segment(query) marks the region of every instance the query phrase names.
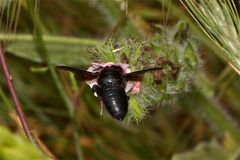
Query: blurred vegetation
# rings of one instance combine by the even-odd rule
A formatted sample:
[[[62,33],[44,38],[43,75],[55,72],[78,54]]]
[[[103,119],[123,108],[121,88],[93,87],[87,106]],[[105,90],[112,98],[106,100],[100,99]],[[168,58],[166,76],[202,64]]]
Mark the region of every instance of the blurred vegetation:
[[[9,160],[14,159],[47,159],[44,155],[31,144],[26,137],[25,137],[11,133],[6,127],[0,126],[1,132],[0,146],[1,146],[0,154],[0,158],[3,159]]]
[[[219,54],[222,50],[209,40],[191,19],[179,1],[142,0],[77,0],[73,1],[63,0],[33,0],[0,0],[0,39],[5,43],[7,61],[30,128],[41,148],[45,148],[42,153],[51,159],[100,159],[125,159],[129,160],[146,159],[172,159],[176,160],[193,159],[240,159],[240,102],[240,77]],[[144,80],[142,93],[131,98],[130,106],[138,106],[137,110],[131,112],[133,116],[133,121],[118,122],[112,119],[106,111],[100,116],[100,102],[85,83],[77,83],[69,73],[55,71],[55,65],[62,64],[87,68],[93,60],[100,57],[101,61],[107,61],[104,58],[106,51],[112,51],[107,57],[111,57],[113,50],[120,48],[122,54],[131,51],[133,59],[127,58],[132,70],[148,67],[156,63],[158,58],[163,57],[180,67],[179,75],[175,78],[171,76],[171,70],[167,67],[160,75],[160,84],[154,83],[152,74],[148,73]],[[22,157],[13,157],[22,153],[25,159],[39,159],[41,155],[22,139],[23,132],[8,92],[3,74],[0,71],[0,159],[17,159]],[[147,112],[140,111],[142,106],[147,107]],[[239,4],[236,0],[236,5],[239,14]],[[110,60],[119,62],[120,58]],[[141,61],[135,58],[141,57]],[[10,131],[16,133],[10,135]]]

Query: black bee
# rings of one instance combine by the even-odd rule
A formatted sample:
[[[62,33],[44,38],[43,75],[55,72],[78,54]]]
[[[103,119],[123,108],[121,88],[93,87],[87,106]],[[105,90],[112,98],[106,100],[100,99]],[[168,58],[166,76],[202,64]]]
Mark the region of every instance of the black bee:
[[[113,118],[118,119],[116,120],[122,121],[126,115],[128,111],[128,102],[129,98],[126,93],[125,91],[126,85],[128,81],[142,81],[144,76],[144,73],[149,71],[160,70],[164,68],[159,67],[151,68],[133,72],[127,73],[123,73],[123,69],[119,66],[116,66],[112,65],[114,66],[105,67],[99,72],[91,72],[84,70],[67,66],[57,66],[57,68],[69,71],[74,73],[75,77],[76,80],[81,81],[87,80],[88,81],[95,79],[97,79],[97,85],[93,85],[92,89],[93,89],[94,94],[95,92],[99,98],[100,97],[107,110]]]

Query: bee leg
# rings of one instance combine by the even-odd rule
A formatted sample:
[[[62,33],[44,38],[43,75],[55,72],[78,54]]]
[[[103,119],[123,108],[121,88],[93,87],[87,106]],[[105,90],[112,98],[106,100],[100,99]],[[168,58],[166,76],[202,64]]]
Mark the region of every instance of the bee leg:
[[[102,96],[102,89],[97,85],[93,85],[92,89],[95,95],[95,92],[97,96],[100,97]]]
[[[95,92],[99,98],[100,97],[102,96],[102,90],[99,86],[95,85],[93,85],[92,89],[95,95]],[[104,105],[102,101],[101,100],[100,110],[100,114],[102,117],[103,111],[103,105]]]
[[[103,113],[103,107],[104,105],[102,101],[99,103],[101,103],[100,108],[100,114],[102,117]]]

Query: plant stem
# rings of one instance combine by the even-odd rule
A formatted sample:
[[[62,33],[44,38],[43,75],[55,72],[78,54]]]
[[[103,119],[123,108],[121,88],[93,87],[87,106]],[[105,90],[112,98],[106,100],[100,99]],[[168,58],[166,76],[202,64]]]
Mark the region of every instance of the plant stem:
[[[66,44],[73,45],[98,45],[102,44],[102,41],[94,39],[86,38],[67,37],[59,36],[45,35],[43,36],[42,36],[44,41],[48,43],[62,43],[66,45]],[[32,36],[34,35],[26,34],[8,34],[7,37],[3,34],[0,34],[0,40],[15,41],[19,41],[23,42],[30,41],[32,42],[34,37]]]
[[[77,154],[79,160],[84,160],[82,149],[80,144],[80,140],[79,135],[78,128],[76,120],[76,116],[74,110],[73,103],[72,105],[71,101],[68,96],[65,92],[65,90],[58,77],[56,72],[55,67],[52,63],[51,58],[47,50],[46,45],[44,41],[42,31],[40,25],[38,24],[35,29],[35,34],[34,38],[37,50],[39,54],[43,61],[45,61],[47,64],[52,77],[58,91],[60,95],[63,100],[68,111],[68,114],[70,118],[71,122],[71,126],[73,130],[73,134],[74,142],[76,148]],[[33,1],[27,1],[28,9],[29,14],[33,23],[34,23],[34,16],[35,14],[34,9],[33,5],[34,6]]]
[[[2,67],[3,72],[6,79],[8,88],[16,110],[21,123],[23,128],[24,132],[28,138],[32,143],[36,145],[34,139],[34,138],[31,133],[27,124],[24,113],[23,114],[22,106],[16,93],[16,90],[13,84],[12,79],[13,81],[11,74],[9,72],[7,64],[5,58],[4,48],[2,42],[0,45],[0,63]]]
[[[203,113],[205,113],[208,120],[212,120],[209,122],[216,122],[213,124],[216,124],[218,128],[223,132],[221,133],[227,132],[225,131],[229,132],[232,137],[238,142],[240,142],[240,132],[239,128],[236,124],[234,120],[225,110],[219,107],[219,104],[210,97],[205,93],[201,90],[198,89],[196,85],[196,87],[194,93],[194,94],[190,95],[183,98],[179,101],[182,106],[187,107],[193,107],[193,105],[197,104],[199,109],[203,111]],[[193,98],[195,97],[197,97],[198,98]],[[195,96],[193,97],[192,95],[193,95]]]

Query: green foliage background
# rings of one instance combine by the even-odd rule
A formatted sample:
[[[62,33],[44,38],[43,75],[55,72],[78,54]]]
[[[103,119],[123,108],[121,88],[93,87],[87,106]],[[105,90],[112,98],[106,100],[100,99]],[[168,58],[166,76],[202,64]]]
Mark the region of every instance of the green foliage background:
[[[140,0],[117,1],[111,0],[76,0],[72,1],[64,0],[40,0],[36,6],[31,0],[14,1],[8,5],[10,1],[0,0],[0,38],[6,44],[7,60],[19,98],[23,104],[28,123],[33,133],[48,149],[57,159],[126,159],[130,160],[141,159],[236,159],[240,157],[240,131],[239,127],[240,121],[240,79],[236,72],[229,67],[219,56],[220,49],[213,43],[199,30],[178,1]],[[154,53],[159,53],[158,57],[165,57],[182,67],[177,80],[165,78],[160,86],[161,94],[154,94],[152,103],[143,103],[154,109],[148,110],[143,121],[121,123],[112,119],[105,111],[101,117],[99,100],[93,95],[91,90],[83,83],[77,83],[72,76],[64,72],[56,72],[55,65],[60,64],[65,64],[87,68],[92,60],[93,53],[88,49],[99,47],[103,50],[107,48],[106,41],[110,38],[118,42],[123,41],[122,46],[127,48],[135,45],[124,44],[130,39],[135,39],[137,44],[147,43]],[[32,149],[30,144],[20,143],[17,139],[24,136],[7,89],[5,80],[1,71],[0,82],[0,121],[1,125],[0,132],[0,159],[11,159],[14,155],[9,152],[23,153],[26,159],[37,159],[41,156],[37,150]],[[151,93],[155,86],[150,85],[151,73],[145,78],[145,84],[149,85],[145,95]],[[21,151],[22,147],[27,147],[26,152],[31,152],[31,155]],[[146,57],[142,56],[145,61],[149,60],[147,56],[151,52],[146,52]],[[131,104],[135,105],[139,102],[137,97]],[[134,66],[134,61],[130,61],[130,66]],[[4,134],[10,131],[17,134]],[[186,22],[190,25],[189,30],[187,29]],[[45,151],[46,156],[53,157]],[[17,12],[20,6],[21,13]],[[17,24],[16,31],[13,27]],[[136,116],[139,112],[133,112]]]

